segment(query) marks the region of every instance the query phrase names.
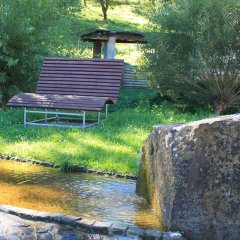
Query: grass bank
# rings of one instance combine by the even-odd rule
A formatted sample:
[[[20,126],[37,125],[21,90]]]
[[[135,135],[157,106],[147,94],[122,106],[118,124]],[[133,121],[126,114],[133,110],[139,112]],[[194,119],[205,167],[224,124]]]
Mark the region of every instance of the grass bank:
[[[116,106],[110,107],[110,111],[108,121],[97,126],[84,130],[50,127],[46,128],[42,127],[30,127],[24,128],[22,124],[23,120],[23,111],[19,109],[0,110],[0,153],[13,156],[44,161],[65,167],[69,167],[74,165],[83,166],[97,170],[110,171],[129,174],[137,174],[140,160],[140,148],[154,124],[163,124],[177,122],[186,122],[201,119],[209,116],[209,113],[199,113],[197,114],[183,113],[167,102],[163,102],[159,105],[154,105],[150,106],[149,100],[154,96],[153,92],[145,90],[122,90],[120,96],[119,102]]]

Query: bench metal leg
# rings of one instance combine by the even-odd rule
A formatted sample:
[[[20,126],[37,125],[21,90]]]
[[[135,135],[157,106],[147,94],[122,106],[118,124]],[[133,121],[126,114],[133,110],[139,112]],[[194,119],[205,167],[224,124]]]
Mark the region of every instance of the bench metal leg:
[[[57,114],[55,116],[57,124],[59,121],[59,115]],[[58,111],[58,109],[55,110]]]
[[[47,109],[44,110],[46,111],[36,110],[29,110],[26,108],[24,108],[24,128],[28,125],[37,126],[49,126],[64,127],[68,127],[79,128],[84,129],[98,124],[102,122],[106,121],[106,118],[102,119],[101,118],[101,112],[97,112],[97,119],[95,118],[87,118],[86,115],[86,111],[82,111],[82,113],[76,113],[53,111],[47,111]],[[40,114],[44,114],[44,118],[43,119],[33,120],[27,121],[27,113]],[[63,123],[59,124],[59,119],[64,120],[82,120],[82,123],[79,125],[67,125]],[[106,104],[106,117],[107,117],[108,111],[108,107]],[[52,117],[48,115],[50,115],[55,115]],[[51,123],[51,121],[55,121],[53,120],[57,121]],[[82,117],[82,119],[78,118],[79,117]],[[59,116],[63,115],[63,117]],[[90,122],[88,121],[92,121],[92,123]],[[74,118],[72,117],[78,117]]]
[[[108,104],[106,104],[106,118],[105,116],[106,120],[108,116]]]
[[[98,123],[100,123],[100,116],[101,112],[98,112]]]
[[[24,109],[24,127],[26,127],[27,116],[27,112],[25,107]]]
[[[47,109],[45,109],[45,123],[47,123]]]
[[[86,113],[87,112],[83,111],[83,128],[87,127],[86,126]]]

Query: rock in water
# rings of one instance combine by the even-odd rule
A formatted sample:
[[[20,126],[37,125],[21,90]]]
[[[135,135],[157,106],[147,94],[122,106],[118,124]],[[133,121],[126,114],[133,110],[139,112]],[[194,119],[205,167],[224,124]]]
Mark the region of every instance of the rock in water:
[[[160,125],[154,126],[152,132],[146,141],[143,147],[141,166],[137,184],[137,192],[144,197],[152,204],[163,223],[166,227],[172,230],[179,230],[185,234],[187,238],[197,240],[228,240],[240,240],[240,114],[232,115],[203,120],[184,124]]]

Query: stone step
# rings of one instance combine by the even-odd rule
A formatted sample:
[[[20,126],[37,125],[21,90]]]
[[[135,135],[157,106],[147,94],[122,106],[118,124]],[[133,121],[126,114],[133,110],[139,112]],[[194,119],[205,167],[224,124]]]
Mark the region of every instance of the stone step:
[[[126,82],[139,83],[147,83],[147,81],[145,80],[131,79],[123,79],[122,82]]]
[[[139,67],[128,64],[125,64],[124,69],[123,78],[122,83],[123,87],[130,88],[147,88],[148,86],[147,82],[144,78],[145,72]]]
[[[148,86],[144,86],[132,85],[134,86],[130,85],[123,85],[124,88],[130,88],[128,89],[133,88],[146,88],[144,89],[148,88]]]
[[[147,82],[130,82],[126,81],[128,82],[123,82],[123,84],[127,84],[138,85],[147,85]]]
[[[144,79],[136,78],[137,77],[133,78],[123,78],[122,77],[123,81],[130,81],[143,82],[148,82]]]
[[[124,73],[132,74],[141,73],[145,73],[145,71],[133,70],[124,70]]]
[[[146,76],[146,74],[142,73],[143,74],[139,73],[134,73],[128,74],[130,73],[124,73],[123,76],[128,77],[133,77],[134,76],[140,78],[138,77],[142,78]]]
[[[124,83],[128,83],[131,84],[129,83],[134,84],[147,84],[147,82],[145,81],[124,81],[125,80],[121,81]]]
[[[137,85],[147,86],[149,85],[145,82],[123,82],[124,85],[134,85],[132,86]]]

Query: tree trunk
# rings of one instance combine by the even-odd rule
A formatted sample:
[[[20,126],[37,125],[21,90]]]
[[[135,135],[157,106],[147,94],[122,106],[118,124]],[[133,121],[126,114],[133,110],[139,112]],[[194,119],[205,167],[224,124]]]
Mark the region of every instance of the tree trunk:
[[[84,6],[87,6],[87,0],[84,0]]]
[[[105,11],[103,12],[104,20],[107,20],[107,12]]]
[[[214,106],[214,115],[216,116],[220,116],[222,112],[224,109],[223,105],[220,103],[215,103]]]
[[[103,2],[101,2],[101,6],[104,19],[105,20],[107,20],[107,8],[105,7]]]
[[[104,20],[107,20],[107,12],[109,5],[110,0],[100,0],[100,2],[103,14]]]

